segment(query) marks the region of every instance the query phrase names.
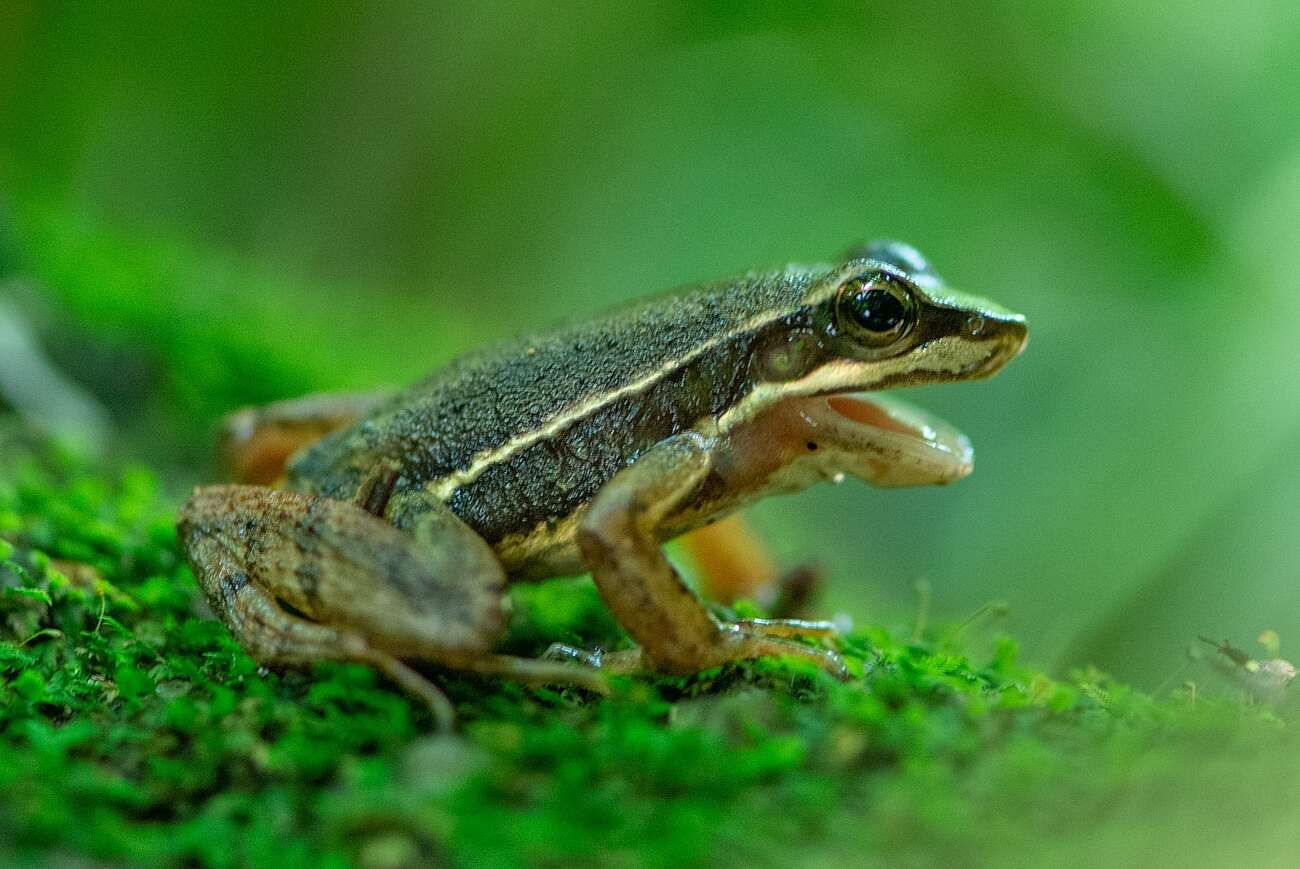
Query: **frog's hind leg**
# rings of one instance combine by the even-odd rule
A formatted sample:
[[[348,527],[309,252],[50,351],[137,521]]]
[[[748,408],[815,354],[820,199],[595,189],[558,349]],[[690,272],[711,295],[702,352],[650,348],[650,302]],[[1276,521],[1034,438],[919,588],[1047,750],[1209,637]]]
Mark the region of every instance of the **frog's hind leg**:
[[[237,483],[270,484],[282,478],[288,461],[296,452],[329,434],[354,422],[390,396],[392,390],[378,390],[367,392],[343,393],[324,393],[275,402],[264,406],[243,408],[228,415],[222,422],[218,450],[222,466],[231,479]]]
[[[440,721],[447,717],[446,698],[400,659],[419,659],[452,669],[496,673],[529,681],[568,684],[601,691],[604,678],[586,669],[549,662],[528,662],[491,654],[506,621],[504,573],[489,546],[445,508],[427,509],[406,532],[352,503],[251,486],[220,486],[198,489],[181,510],[179,534],[194,571],[212,606],[254,657],[266,663],[294,665],[325,659],[369,662],[428,704]]]
[[[729,662],[771,655],[786,655],[801,658],[842,679],[848,675],[843,660],[834,652],[797,643],[785,638],[794,633],[815,633],[827,625],[807,626],[798,631],[792,624],[724,623],[717,621],[687,587],[662,552],[658,543],[660,526],[710,473],[712,443],[690,432],[661,443],[618,474],[597,494],[579,527],[578,542],[598,588],[613,613],[641,647],[638,653],[618,653],[606,657],[606,664],[618,670],[650,668],[686,675]]]
[[[225,621],[250,654],[262,664],[277,666],[306,666],[321,660],[344,660],[371,665],[428,708],[438,730],[448,730],[454,722],[454,709],[445,694],[427,679],[391,655],[370,646],[360,634],[312,622],[291,613],[259,587],[249,582],[246,573],[216,573],[211,582],[220,596],[220,608]]]

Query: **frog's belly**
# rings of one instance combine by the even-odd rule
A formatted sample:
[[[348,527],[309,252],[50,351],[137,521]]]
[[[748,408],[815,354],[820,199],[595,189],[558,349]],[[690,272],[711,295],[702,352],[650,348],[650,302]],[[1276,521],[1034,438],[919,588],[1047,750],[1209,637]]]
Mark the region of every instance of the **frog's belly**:
[[[508,534],[492,545],[511,581],[518,582],[531,582],[557,576],[577,575],[586,571],[576,541],[576,530],[581,510],[559,519],[540,522],[529,532]]]
[[[585,511],[585,504],[559,520],[539,522],[530,532],[507,535],[492,545],[512,582],[532,582],[558,576],[570,576],[588,572],[576,542],[576,533]],[[668,517],[659,533],[660,541],[664,542],[730,515],[742,506],[744,498],[731,497],[727,494],[701,503],[688,503]]]

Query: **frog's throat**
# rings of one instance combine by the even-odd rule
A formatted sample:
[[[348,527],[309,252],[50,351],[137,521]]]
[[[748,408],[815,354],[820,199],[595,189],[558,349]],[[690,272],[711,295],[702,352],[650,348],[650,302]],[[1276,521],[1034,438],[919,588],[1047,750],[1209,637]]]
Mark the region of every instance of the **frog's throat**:
[[[974,453],[970,440],[947,422],[917,407],[887,395],[873,394],[844,394],[801,400],[802,412],[823,434],[830,443],[838,445],[844,470],[874,485],[895,486],[943,484],[962,479],[974,469]],[[878,461],[881,455],[890,457],[885,463]]]

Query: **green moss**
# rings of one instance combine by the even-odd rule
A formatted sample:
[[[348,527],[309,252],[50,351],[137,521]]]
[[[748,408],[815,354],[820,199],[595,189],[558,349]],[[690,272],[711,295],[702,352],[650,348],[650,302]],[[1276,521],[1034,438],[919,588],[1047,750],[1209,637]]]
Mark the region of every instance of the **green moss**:
[[[765,661],[685,679],[618,679],[609,700],[454,677],[446,680],[463,720],[459,737],[435,737],[426,713],[363,667],[321,664],[312,674],[262,672],[209,616],[176,549],[169,505],[140,470],[109,476],[64,454],[9,439],[0,489],[0,843],[0,858],[37,860],[72,854],[143,864],[389,866],[444,860],[460,865],[685,865],[701,863],[924,863],[978,853],[1020,858],[1124,847],[1156,830],[1172,854],[1221,811],[1295,788],[1295,737],[1278,713],[1231,699],[1205,700],[1180,691],[1158,700],[1087,672],[1059,682],[1016,663],[1014,643],[1001,639],[989,660],[973,660],[945,641],[904,642],[881,627],[858,631],[844,645],[863,677],[842,685],[793,662]],[[622,639],[587,581],[536,586],[519,593],[508,647],[527,654],[554,640],[609,645]],[[1233,836],[1251,835],[1277,813],[1263,812]],[[1165,817],[1153,812],[1177,795],[1180,810]]]
[[[854,679],[841,685],[796,662],[767,660],[681,679],[618,679],[608,700],[456,676],[440,677],[456,703],[462,726],[457,737],[434,737],[426,712],[363,667],[322,664],[309,673],[262,671],[212,619],[175,547],[175,492],[160,491],[152,470],[100,467],[0,423],[0,863],[94,859],[142,865],[402,866],[407,865],[795,866],[1068,865],[1147,862],[1157,865],[1289,865],[1300,813],[1300,762],[1292,703],[1278,709],[1184,685],[1151,697],[1090,670],[1055,679],[1019,662],[1014,640],[980,635],[982,619],[924,633],[871,625],[843,639]],[[331,319],[279,290],[251,297],[284,297],[299,316],[244,316],[233,326],[202,306],[249,305],[249,296],[223,291],[207,258],[143,248],[78,230],[75,222],[31,220],[24,265],[53,287],[87,327],[141,343],[167,374],[146,400],[158,410],[123,435],[123,450],[159,461],[208,451],[202,434],[222,408],[325,384],[326,370],[366,383],[380,354],[336,340],[302,358],[290,322],[313,334]],[[517,589],[506,650],[535,655],[553,641],[609,648],[627,642],[587,580],[570,580]],[[153,304],[155,290],[187,299],[202,315],[176,316]],[[164,477],[170,488],[195,467],[179,464]],[[238,274],[224,284],[263,286]]]

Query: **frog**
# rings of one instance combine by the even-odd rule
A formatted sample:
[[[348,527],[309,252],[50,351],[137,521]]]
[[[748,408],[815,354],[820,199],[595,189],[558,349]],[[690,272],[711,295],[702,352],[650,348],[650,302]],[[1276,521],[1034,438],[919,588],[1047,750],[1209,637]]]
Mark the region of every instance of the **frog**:
[[[971,473],[973,445],[957,428],[887,392],[904,387],[988,378],[1021,353],[1029,337],[1025,316],[950,287],[915,248],[892,240],[857,246],[834,261],[757,270],[634,300],[596,314],[471,350],[404,389],[296,399],[234,413],[227,424],[223,449],[243,471],[231,482],[198,487],[179,510],[178,539],[212,610],[263,666],[304,667],[325,660],[368,664],[428,706],[440,728],[453,726],[454,706],[434,680],[438,672],[475,674],[605,693],[610,675],[647,673],[685,676],[767,656],[797,658],[841,680],[849,676],[832,621],[723,617],[690,586],[664,551],[665,543],[763,499],[850,476],[880,487],[948,484]],[[611,652],[556,646],[537,659],[496,652],[508,622],[510,584],[589,572],[601,598],[634,645]]]

